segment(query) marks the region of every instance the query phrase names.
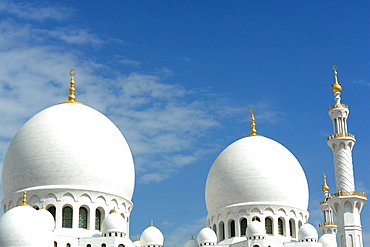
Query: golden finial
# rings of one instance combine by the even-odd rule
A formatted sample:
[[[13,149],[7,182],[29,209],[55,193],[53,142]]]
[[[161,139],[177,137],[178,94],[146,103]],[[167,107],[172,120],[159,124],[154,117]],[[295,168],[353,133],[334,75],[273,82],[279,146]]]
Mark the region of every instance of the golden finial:
[[[253,221],[259,221],[257,216],[254,216],[252,220]]]
[[[255,110],[254,108],[250,108],[251,117],[250,121],[251,119],[251,129],[250,133],[252,133],[248,136],[258,136],[257,133],[256,129],[255,118],[254,116]]]
[[[342,90],[342,88],[340,84],[338,83],[337,70],[338,69],[337,66],[333,66],[332,68],[334,71],[334,84],[332,86],[332,90],[334,93],[339,92],[343,91]]]
[[[26,203],[27,199],[27,193],[25,189],[23,192],[23,199],[21,204],[17,205],[17,207],[20,206],[26,206],[33,207],[31,206]]]
[[[151,219],[150,226],[151,227],[155,226],[154,225],[153,219],[152,221]]]
[[[75,69],[71,69],[69,72],[70,76],[71,76],[70,85],[69,91],[70,93],[68,97],[68,101],[67,102],[63,102],[60,104],[67,103],[74,103],[81,104],[83,103],[76,102],[75,89],[74,84],[75,86],[74,76],[76,75],[76,71]]]
[[[114,209],[113,208],[110,212],[111,215],[113,213],[117,213],[117,210],[115,206]]]
[[[324,184],[322,186],[322,191],[326,192],[329,191],[329,186],[327,185],[326,176],[324,172],[323,173]]]
[[[43,201],[42,204],[41,209],[45,209],[45,205]]]

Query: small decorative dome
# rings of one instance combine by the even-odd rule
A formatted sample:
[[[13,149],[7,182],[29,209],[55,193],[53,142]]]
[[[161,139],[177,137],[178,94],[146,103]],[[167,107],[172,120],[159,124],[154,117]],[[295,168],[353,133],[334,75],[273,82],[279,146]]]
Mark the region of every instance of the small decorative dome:
[[[204,227],[199,233],[197,237],[197,241],[199,245],[202,245],[207,243],[207,245],[216,245],[217,241],[217,237],[215,232],[210,228],[208,227]]]
[[[2,180],[4,199],[12,193],[29,188],[41,187],[45,189],[56,188],[71,188],[95,191],[117,195],[131,202],[134,186],[134,165],[131,152],[125,139],[119,130],[109,119],[99,112],[85,105],[73,103],[66,103],[53,106],[41,111],[25,123],[12,140],[5,156],[3,167]]]
[[[141,245],[140,240],[138,239],[133,242],[133,243],[135,247],[140,247]]]
[[[184,247],[198,247],[198,242],[192,237],[185,243]]]
[[[105,233],[110,233],[114,232],[121,233],[126,233],[127,228],[126,226],[126,222],[124,218],[121,215],[114,211],[114,212],[109,214],[103,221],[102,226],[102,232]]]
[[[320,237],[319,242],[320,243],[322,244],[322,247],[337,247],[336,234],[325,234]]]
[[[298,233],[298,241],[301,242],[317,242],[318,236],[318,235],[317,231],[315,227],[308,223],[302,225],[299,230]]]
[[[164,241],[164,237],[162,233],[159,229],[152,225],[151,225],[142,232],[140,239],[140,243],[142,247],[152,246],[156,246],[158,247],[163,246]]]
[[[306,211],[308,206],[308,186],[306,177],[302,168],[297,160],[291,152],[283,146],[277,142],[268,138],[260,136],[251,136],[240,139],[228,146],[217,158],[214,162],[209,172],[206,184],[206,202],[208,214],[218,209],[237,204],[270,204],[294,207]]]
[[[53,242],[51,237],[52,235],[52,231],[46,229],[43,225],[44,222],[37,216],[40,216],[34,208],[27,206],[19,206],[10,210],[3,215],[0,219],[0,247],[22,247],[26,246],[31,247],[52,246]]]
[[[256,220],[254,220],[248,225],[246,233],[246,237],[252,237],[261,236],[265,236],[266,234],[265,228],[264,227],[262,223]]]

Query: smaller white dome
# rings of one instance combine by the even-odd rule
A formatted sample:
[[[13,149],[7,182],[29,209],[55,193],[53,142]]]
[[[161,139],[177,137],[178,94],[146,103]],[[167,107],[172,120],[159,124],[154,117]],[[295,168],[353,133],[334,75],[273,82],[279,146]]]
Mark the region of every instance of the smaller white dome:
[[[140,247],[141,245],[140,240],[137,240],[133,242],[134,246],[136,247]]]
[[[51,236],[52,232],[50,229],[48,232],[43,224],[44,222],[38,217],[39,215],[35,209],[29,206],[19,206],[10,210],[3,215],[0,219],[0,246],[5,247],[22,247],[26,246],[31,247],[41,247],[52,246],[52,240]]]
[[[54,218],[51,213],[47,210],[43,208],[37,211],[37,216],[42,223],[42,227],[43,225],[47,231],[53,231],[55,228],[55,222]]]
[[[115,232],[124,233],[126,232],[126,223],[124,218],[119,214],[115,212],[111,213],[104,219],[104,220],[102,224],[102,232],[105,233]]]
[[[249,224],[247,228],[246,235],[248,237],[261,236],[265,236],[266,234],[265,229],[262,223],[256,220],[254,220]]]
[[[215,245],[217,242],[217,238],[216,234],[211,228],[207,227],[204,227],[199,233],[197,237],[197,242],[198,240],[199,245],[206,243],[212,243],[210,244]]]
[[[193,237],[187,241],[184,246],[185,247],[198,247],[198,243]]]
[[[164,237],[162,233],[159,229],[154,226],[149,226],[149,227],[145,229],[141,235],[140,240],[141,246],[144,247],[151,245],[152,246],[163,246],[164,241]]]
[[[302,225],[299,230],[298,233],[298,241],[302,242],[303,241],[309,240],[309,242],[317,242],[318,236],[318,235],[317,231],[315,227],[308,223],[305,223],[307,224]]]
[[[323,247],[337,247],[336,234],[325,234],[321,236],[319,240],[319,243],[321,243]]]

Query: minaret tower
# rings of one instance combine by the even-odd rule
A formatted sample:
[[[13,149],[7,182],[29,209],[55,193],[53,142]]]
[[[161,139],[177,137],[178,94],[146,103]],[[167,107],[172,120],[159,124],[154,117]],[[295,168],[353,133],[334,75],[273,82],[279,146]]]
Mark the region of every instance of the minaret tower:
[[[322,185],[322,189],[324,193],[324,201],[320,201],[320,208],[323,213],[324,217],[324,222],[320,224],[319,223],[319,228],[322,234],[336,234],[337,230],[337,225],[334,221],[333,216],[333,211],[331,207],[329,206],[327,202],[330,197],[329,191],[329,187],[327,184],[326,180],[326,176],[324,173],[324,184]]]
[[[329,136],[327,143],[333,152],[336,187],[337,193],[332,194],[328,200],[328,204],[333,210],[336,215],[338,230],[338,241],[339,247],[363,247],[362,232],[360,214],[362,208],[367,199],[365,193],[360,193],[355,191],[354,177],[352,159],[352,149],[355,143],[355,139],[354,135],[347,132],[347,119],[349,112],[348,106],[341,103],[340,95],[342,90],[341,86],[338,82],[337,71],[337,67],[334,65],[334,83],[331,87],[335,97],[335,104],[329,107],[329,114],[333,122],[334,134]]]

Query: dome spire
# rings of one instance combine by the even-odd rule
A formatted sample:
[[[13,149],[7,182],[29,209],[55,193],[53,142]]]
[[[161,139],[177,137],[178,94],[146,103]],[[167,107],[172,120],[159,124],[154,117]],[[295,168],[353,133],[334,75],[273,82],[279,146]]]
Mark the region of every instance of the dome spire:
[[[250,123],[251,128],[250,135],[246,137],[253,136],[260,136],[258,135],[257,134],[256,125],[255,121],[255,117],[254,116],[255,110],[254,108],[250,108],[251,117],[250,121],[251,119],[251,125]]]
[[[332,68],[334,71],[334,84],[332,86],[332,90],[334,93],[339,92],[343,91],[342,90],[342,88],[340,84],[338,83],[337,70],[338,69],[337,66],[333,66]]]
[[[69,72],[70,76],[71,76],[70,85],[69,91],[70,93],[68,97],[68,101],[67,102],[63,102],[60,104],[67,103],[74,103],[81,104],[83,103],[76,102],[75,89],[74,84],[75,86],[74,76],[76,75],[76,71],[75,69],[71,69]]]
[[[17,205],[17,207],[20,206],[27,206],[32,207],[26,203],[27,199],[27,193],[25,189],[23,192],[23,199],[21,204]]]
[[[324,184],[322,186],[322,191],[327,192],[329,191],[329,186],[327,184],[326,176],[324,172],[323,171],[323,176]]]

